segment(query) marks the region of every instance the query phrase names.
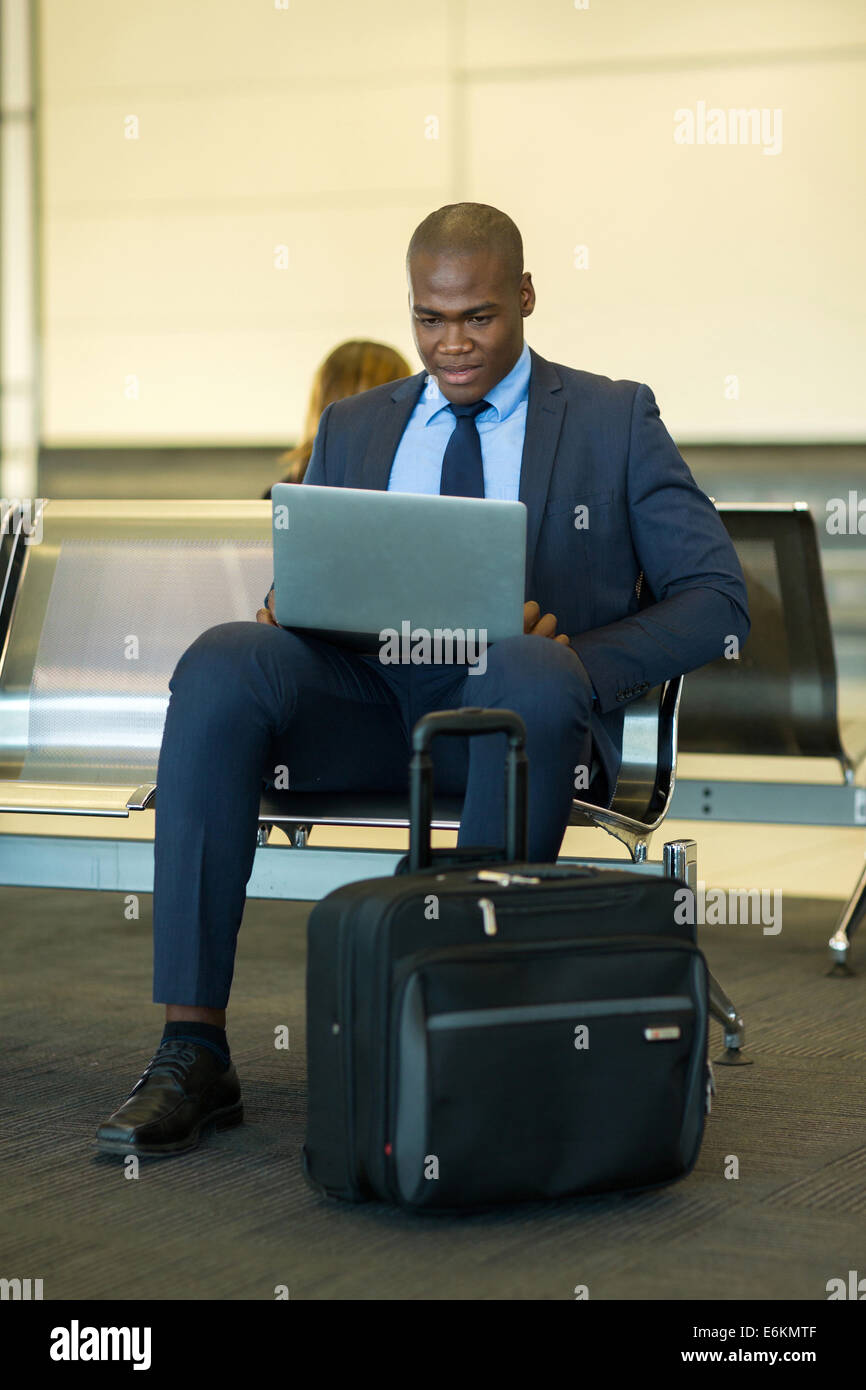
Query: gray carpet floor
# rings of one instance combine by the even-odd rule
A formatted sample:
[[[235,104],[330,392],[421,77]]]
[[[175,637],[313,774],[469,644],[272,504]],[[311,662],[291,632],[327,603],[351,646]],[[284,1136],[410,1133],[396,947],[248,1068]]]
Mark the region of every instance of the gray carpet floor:
[[[829,901],[785,901],[782,933],[766,937],[757,926],[704,926],[699,935],[710,965],[747,1018],[751,1068],[716,1068],[718,1092],[697,1167],[688,1178],[661,1191],[522,1206],[461,1218],[423,1218],[377,1205],[344,1208],[310,1192],[299,1170],[306,1101],[303,998],[306,904],[251,901],[242,930],[228,1029],[244,1090],[246,1123],[181,1158],[141,1163],[138,1179],[125,1178],[123,1162],[95,1155],[94,1128],[124,1098],[157,1044],[161,1015],[150,999],[150,899],[142,896],[140,920],[127,921],[121,895],[0,888],[0,1277],[42,1278],[45,1299],[273,1299],[276,1286],[286,1285],[292,1300],[573,1300],[575,1285],[587,1285],[591,1299],[826,1299],[827,1280],[866,1270],[866,977],[828,979],[825,944],[838,909]],[[275,1028],[290,1028],[290,1050],[275,1050]],[[721,1029],[712,1025],[711,1054],[720,1051]],[[739,1178],[725,1178],[732,1154],[739,1162]]]

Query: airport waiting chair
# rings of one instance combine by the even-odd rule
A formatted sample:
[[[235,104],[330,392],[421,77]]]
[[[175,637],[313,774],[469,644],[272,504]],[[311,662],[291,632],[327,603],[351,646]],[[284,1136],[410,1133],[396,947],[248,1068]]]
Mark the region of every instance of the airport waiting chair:
[[[690,675],[680,712],[679,737],[681,751],[717,754],[827,758],[838,762],[845,784],[853,784],[857,765],[843,745],[838,723],[836,663],[816,525],[807,502],[786,503],[717,504],[717,509],[736,548],[747,585],[752,630],[739,660],[718,659]],[[828,943],[833,973],[848,974],[852,936],[866,917],[866,868],[844,906]]]
[[[7,515],[2,526],[0,620],[0,811],[125,817],[154,806],[156,769],[170,673],[181,654],[200,632],[220,621],[249,618],[261,602],[272,576],[268,503],[267,502],[54,501],[43,504],[40,542],[31,544],[13,515]],[[570,823],[598,826],[624,843],[635,865],[646,863],[651,839],[668,812],[674,787],[681,678],[650,691],[626,707],[622,767],[611,806],[575,799]],[[267,792],[261,801],[260,824],[283,826],[295,847],[304,845],[310,825],[406,826],[407,805],[385,795]],[[740,1060],[744,1035],[742,1019],[716,982],[712,981],[712,1014],[724,1027],[726,1060]],[[697,870],[695,842],[673,841],[664,847],[664,871],[696,886]],[[434,827],[457,827],[460,804],[435,803]]]
[[[736,548],[747,585],[752,631],[738,660],[722,657],[690,675],[680,714],[680,748],[682,752],[830,758],[838,762],[846,783],[854,781],[854,762],[842,745],[837,714],[837,673],[815,521],[806,502],[787,504],[717,504],[717,509]]]

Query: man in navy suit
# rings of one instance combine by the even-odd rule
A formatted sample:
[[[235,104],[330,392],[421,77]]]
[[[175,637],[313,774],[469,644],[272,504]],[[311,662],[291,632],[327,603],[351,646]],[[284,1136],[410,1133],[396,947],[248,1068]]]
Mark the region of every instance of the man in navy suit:
[[[710,499],[697,486],[664,426],[650,388],[550,363],[524,345],[523,325],[536,303],[518,229],[506,215],[483,204],[456,204],[435,211],[416,228],[407,255],[410,313],[423,373],[330,405],[322,415],[306,483],[520,499],[528,510],[525,634],[490,646],[483,675],[455,666],[396,666],[276,626],[270,597],[254,623],[225,623],[204,633],[183,655],[173,675],[158,775],[154,884],[155,1000],[166,1004],[166,1027],[159,1050],[128,1099],[97,1133],[103,1152],[166,1154],[196,1146],[205,1127],[232,1125],[242,1118],[240,1089],[225,1035],[225,1016],[247,881],[252,869],[260,791],[285,766],[293,789],[406,789],[410,729],[424,712],[468,704],[515,709],[528,726],[530,859],[556,859],[575,792],[607,805],[616,785],[625,705],[651,687],[719,657],[732,637],[742,645],[749,628],[744,580],[733,547]],[[503,840],[502,737],[439,740],[433,749],[438,790],[465,795],[460,844],[495,844]]]

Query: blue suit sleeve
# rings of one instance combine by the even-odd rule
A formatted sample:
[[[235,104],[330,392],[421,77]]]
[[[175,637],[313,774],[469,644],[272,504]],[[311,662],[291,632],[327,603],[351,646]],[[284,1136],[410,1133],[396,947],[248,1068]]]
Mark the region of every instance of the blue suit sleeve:
[[[638,613],[575,637],[571,644],[587,669],[603,713],[659,683],[699,667],[723,654],[727,640],[733,635],[742,646],[750,627],[745,583],[736,551],[712,502],[698,486],[660,418],[654,395],[648,386],[640,385],[634,394],[629,444],[628,473],[629,519],[634,549],[655,603]]]

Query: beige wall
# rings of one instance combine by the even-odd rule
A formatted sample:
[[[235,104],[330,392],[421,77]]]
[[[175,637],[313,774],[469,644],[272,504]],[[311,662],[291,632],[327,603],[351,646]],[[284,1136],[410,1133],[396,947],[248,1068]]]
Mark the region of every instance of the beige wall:
[[[295,438],[302,421],[311,371],[324,353],[345,336],[369,335],[391,341],[415,360],[406,318],[402,258],[410,230],[432,207],[462,198],[493,202],[511,212],[522,229],[540,300],[527,337],[540,352],[575,366],[651,382],[673,433],[681,439],[862,439],[866,433],[863,248],[866,103],[866,7],[858,0],[591,0],[583,11],[570,0],[372,0],[228,0],[41,0],[40,13],[43,438],[48,444],[270,442]],[[674,111],[708,107],[782,109],[782,152],[766,156],[760,146],[677,145]],[[274,268],[274,247],[288,246],[289,270]],[[124,121],[138,118],[139,139],[124,139]],[[577,245],[588,247],[588,269],[574,268]],[[138,399],[127,398],[130,377],[138,378]]]

